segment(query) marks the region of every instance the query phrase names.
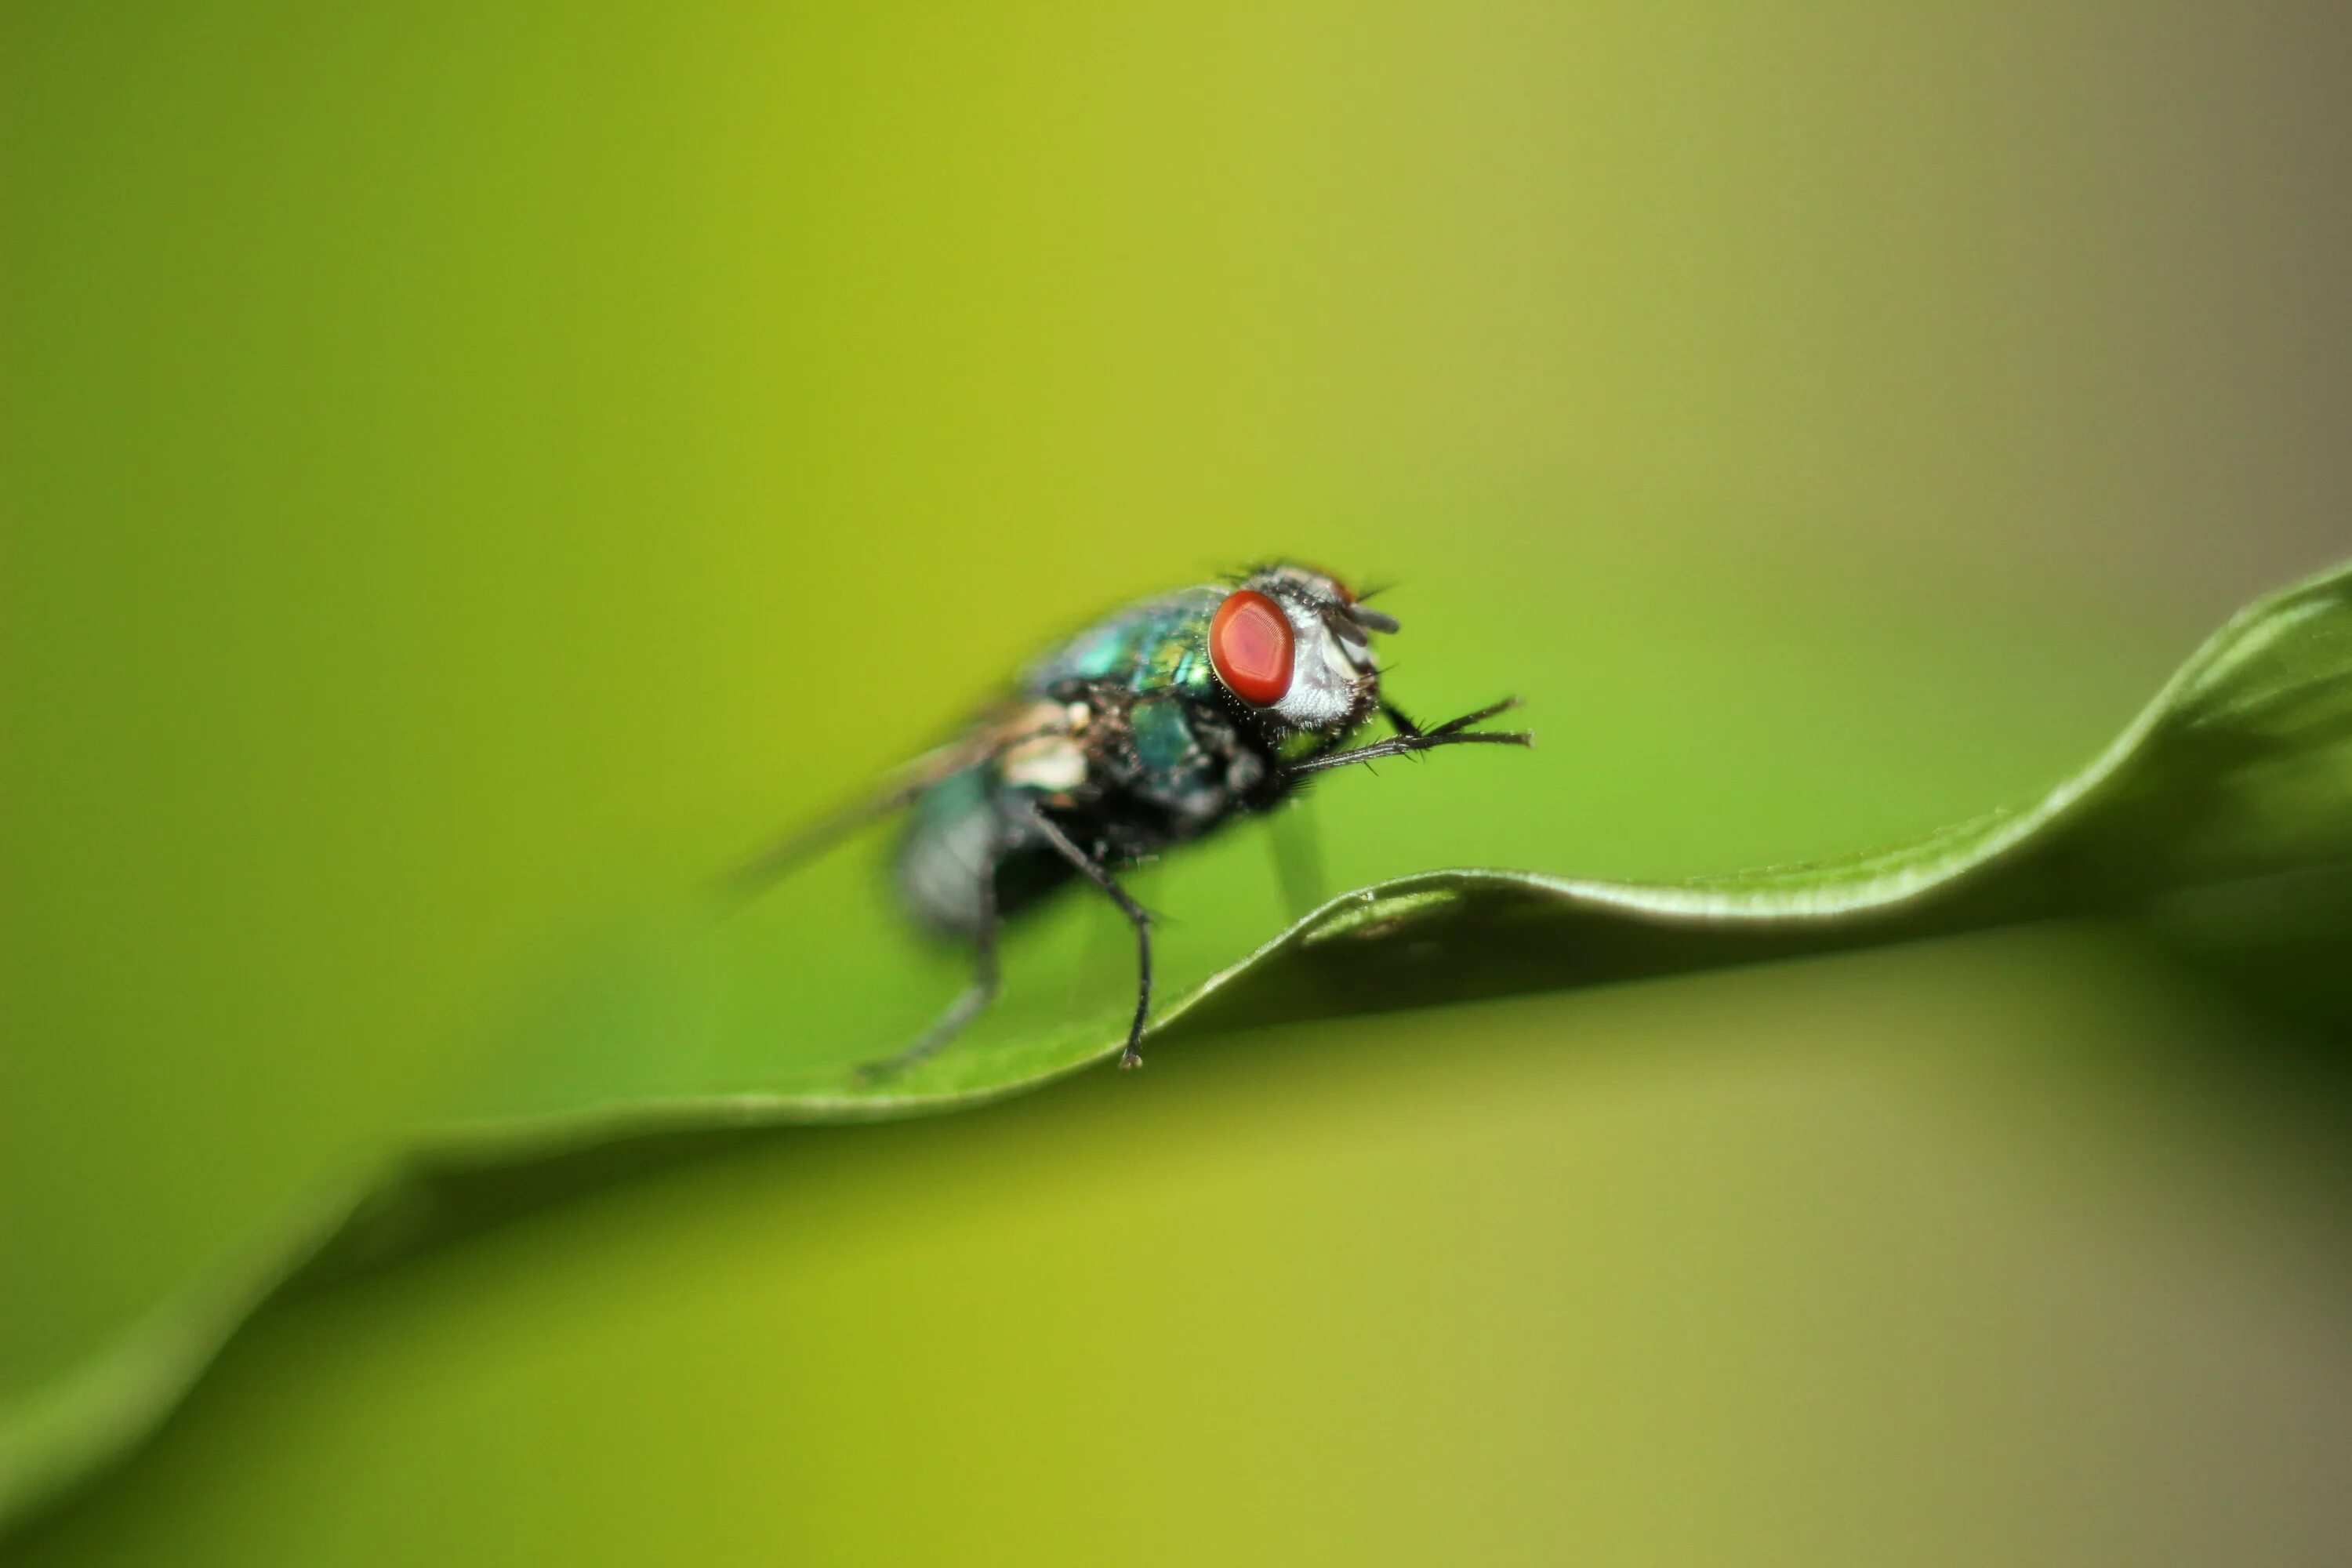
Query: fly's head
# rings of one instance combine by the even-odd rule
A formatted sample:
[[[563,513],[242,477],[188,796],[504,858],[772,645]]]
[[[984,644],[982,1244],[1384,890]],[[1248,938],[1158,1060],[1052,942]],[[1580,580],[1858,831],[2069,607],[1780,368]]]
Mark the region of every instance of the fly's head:
[[[1345,733],[1362,722],[1379,703],[1379,675],[1370,647],[1371,634],[1396,632],[1397,622],[1365,605],[1340,581],[1314,568],[1284,563],[1257,569],[1244,576],[1214,613],[1208,636],[1208,650],[1217,678],[1236,699],[1285,731],[1322,735]]]

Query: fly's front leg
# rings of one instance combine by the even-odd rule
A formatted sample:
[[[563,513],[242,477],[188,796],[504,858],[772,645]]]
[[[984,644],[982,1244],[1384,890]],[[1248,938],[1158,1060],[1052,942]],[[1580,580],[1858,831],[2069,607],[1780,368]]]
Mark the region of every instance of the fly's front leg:
[[[1479,743],[1530,746],[1533,738],[1524,731],[1486,731],[1473,727],[1518,705],[1514,698],[1428,729],[1402,729],[1391,738],[1340,751],[1318,751],[1284,764],[1284,773],[1293,779],[1321,771],[1392,757],[1412,755],[1452,745]]]
[[[1090,856],[1043,812],[1034,812],[1029,822],[1046,843],[1110,899],[1129,920],[1137,933],[1139,976],[1137,1003],[1127,1042],[1120,1058],[1120,1068],[1131,1069],[1141,1066],[1139,1045],[1149,1015],[1152,984],[1152,961],[1149,914],[1110,875],[1094,857]]]

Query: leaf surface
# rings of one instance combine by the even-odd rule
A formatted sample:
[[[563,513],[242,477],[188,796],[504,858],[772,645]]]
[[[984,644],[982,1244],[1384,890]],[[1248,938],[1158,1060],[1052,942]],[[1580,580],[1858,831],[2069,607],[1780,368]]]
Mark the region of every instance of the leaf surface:
[[[1537,870],[1449,868],[1394,879],[1331,900],[1253,946],[1223,927],[1168,924],[1150,1053],[1181,1048],[1169,1035],[1202,1022],[1288,1019],[1592,984],[2055,917],[2154,914],[2215,943],[2333,940],[2352,899],[2352,568],[2342,568],[2252,605],[2215,634],[2099,757],[2037,799],[1838,860],[1669,883],[1592,880]],[[903,984],[828,992],[823,944],[848,941],[827,916],[842,888],[821,879],[736,913],[697,900],[610,931],[539,1011],[512,1058],[460,1116],[424,1131],[377,1167],[328,1185],[106,1351],[0,1411],[0,1528],[13,1524],[121,1458],[169,1413],[244,1321],[273,1297],[340,1278],[646,1165],[782,1124],[865,1120],[948,1110],[1022,1090],[1117,1056],[1129,1004],[1124,927],[1071,899],[1015,948],[1004,1003],[978,1027],[913,1073],[870,1082],[856,1068],[903,1041],[943,998]]]

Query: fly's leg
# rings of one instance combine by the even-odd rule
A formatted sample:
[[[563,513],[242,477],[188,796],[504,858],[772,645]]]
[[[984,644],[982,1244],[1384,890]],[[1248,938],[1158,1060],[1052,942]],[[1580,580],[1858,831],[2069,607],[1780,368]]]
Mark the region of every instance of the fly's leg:
[[[1278,885],[1292,920],[1303,919],[1323,901],[1328,888],[1320,838],[1311,810],[1311,795],[1291,795],[1267,817],[1269,842]],[[1344,735],[1326,738],[1287,764],[1293,774],[1315,771],[1345,746]],[[1423,742],[1427,733],[1398,705],[1383,700],[1379,707],[1397,736],[1410,745]]]
[[[1120,909],[1136,931],[1138,949],[1139,978],[1137,1004],[1128,1039],[1120,1058],[1120,1068],[1131,1069],[1141,1066],[1139,1045],[1150,1011],[1152,974],[1150,915],[1102,867],[1041,811],[1031,816],[1030,822],[1047,844],[1094,884]]]
[[[1314,753],[1286,764],[1285,772],[1292,777],[1384,758],[1409,755],[1455,744],[1478,743],[1531,746],[1533,738],[1525,732],[1477,731],[1474,726],[1517,706],[1516,700],[1508,700],[1429,729],[1401,731],[1391,738],[1341,751]]]
[[[961,1032],[996,998],[1000,980],[997,944],[998,916],[994,887],[994,852],[991,853],[978,872],[978,918],[974,931],[975,966],[973,980],[930,1027],[908,1047],[889,1057],[863,1064],[857,1069],[859,1077],[869,1081],[905,1072],[937,1052]]]
[[[1295,794],[1279,803],[1265,820],[1276,879],[1291,919],[1303,919],[1325,900],[1328,883],[1318,831],[1313,811],[1311,795]]]

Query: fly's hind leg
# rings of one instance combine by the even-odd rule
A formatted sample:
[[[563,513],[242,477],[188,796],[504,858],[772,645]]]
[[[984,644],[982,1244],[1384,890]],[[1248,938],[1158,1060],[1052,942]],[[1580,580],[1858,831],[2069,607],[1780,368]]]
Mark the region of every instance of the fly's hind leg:
[[[972,981],[929,1028],[908,1046],[891,1056],[862,1064],[857,1070],[860,1078],[871,1081],[906,1071],[939,1051],[958,1035],[996,998],[1000,980],[997,944],[999,919],[994,889],[994,856],[991,855],[978,870],[978,916],[973,933],[975,964]]]
[[[1095,858],[1087,854],[1044,813],[1033,813],[1029,822],[1046,844],[1087,878],[1118,906],[1135,930],[1138,946],[1139,976],[1137,1003],[1128,1038],[1120,1058],[1120,1068],[1131,1069],[1142,1066],[1139,1045],[1149,1016],[1152,984],[1152,961],[1149,914],[1111,876]]]

